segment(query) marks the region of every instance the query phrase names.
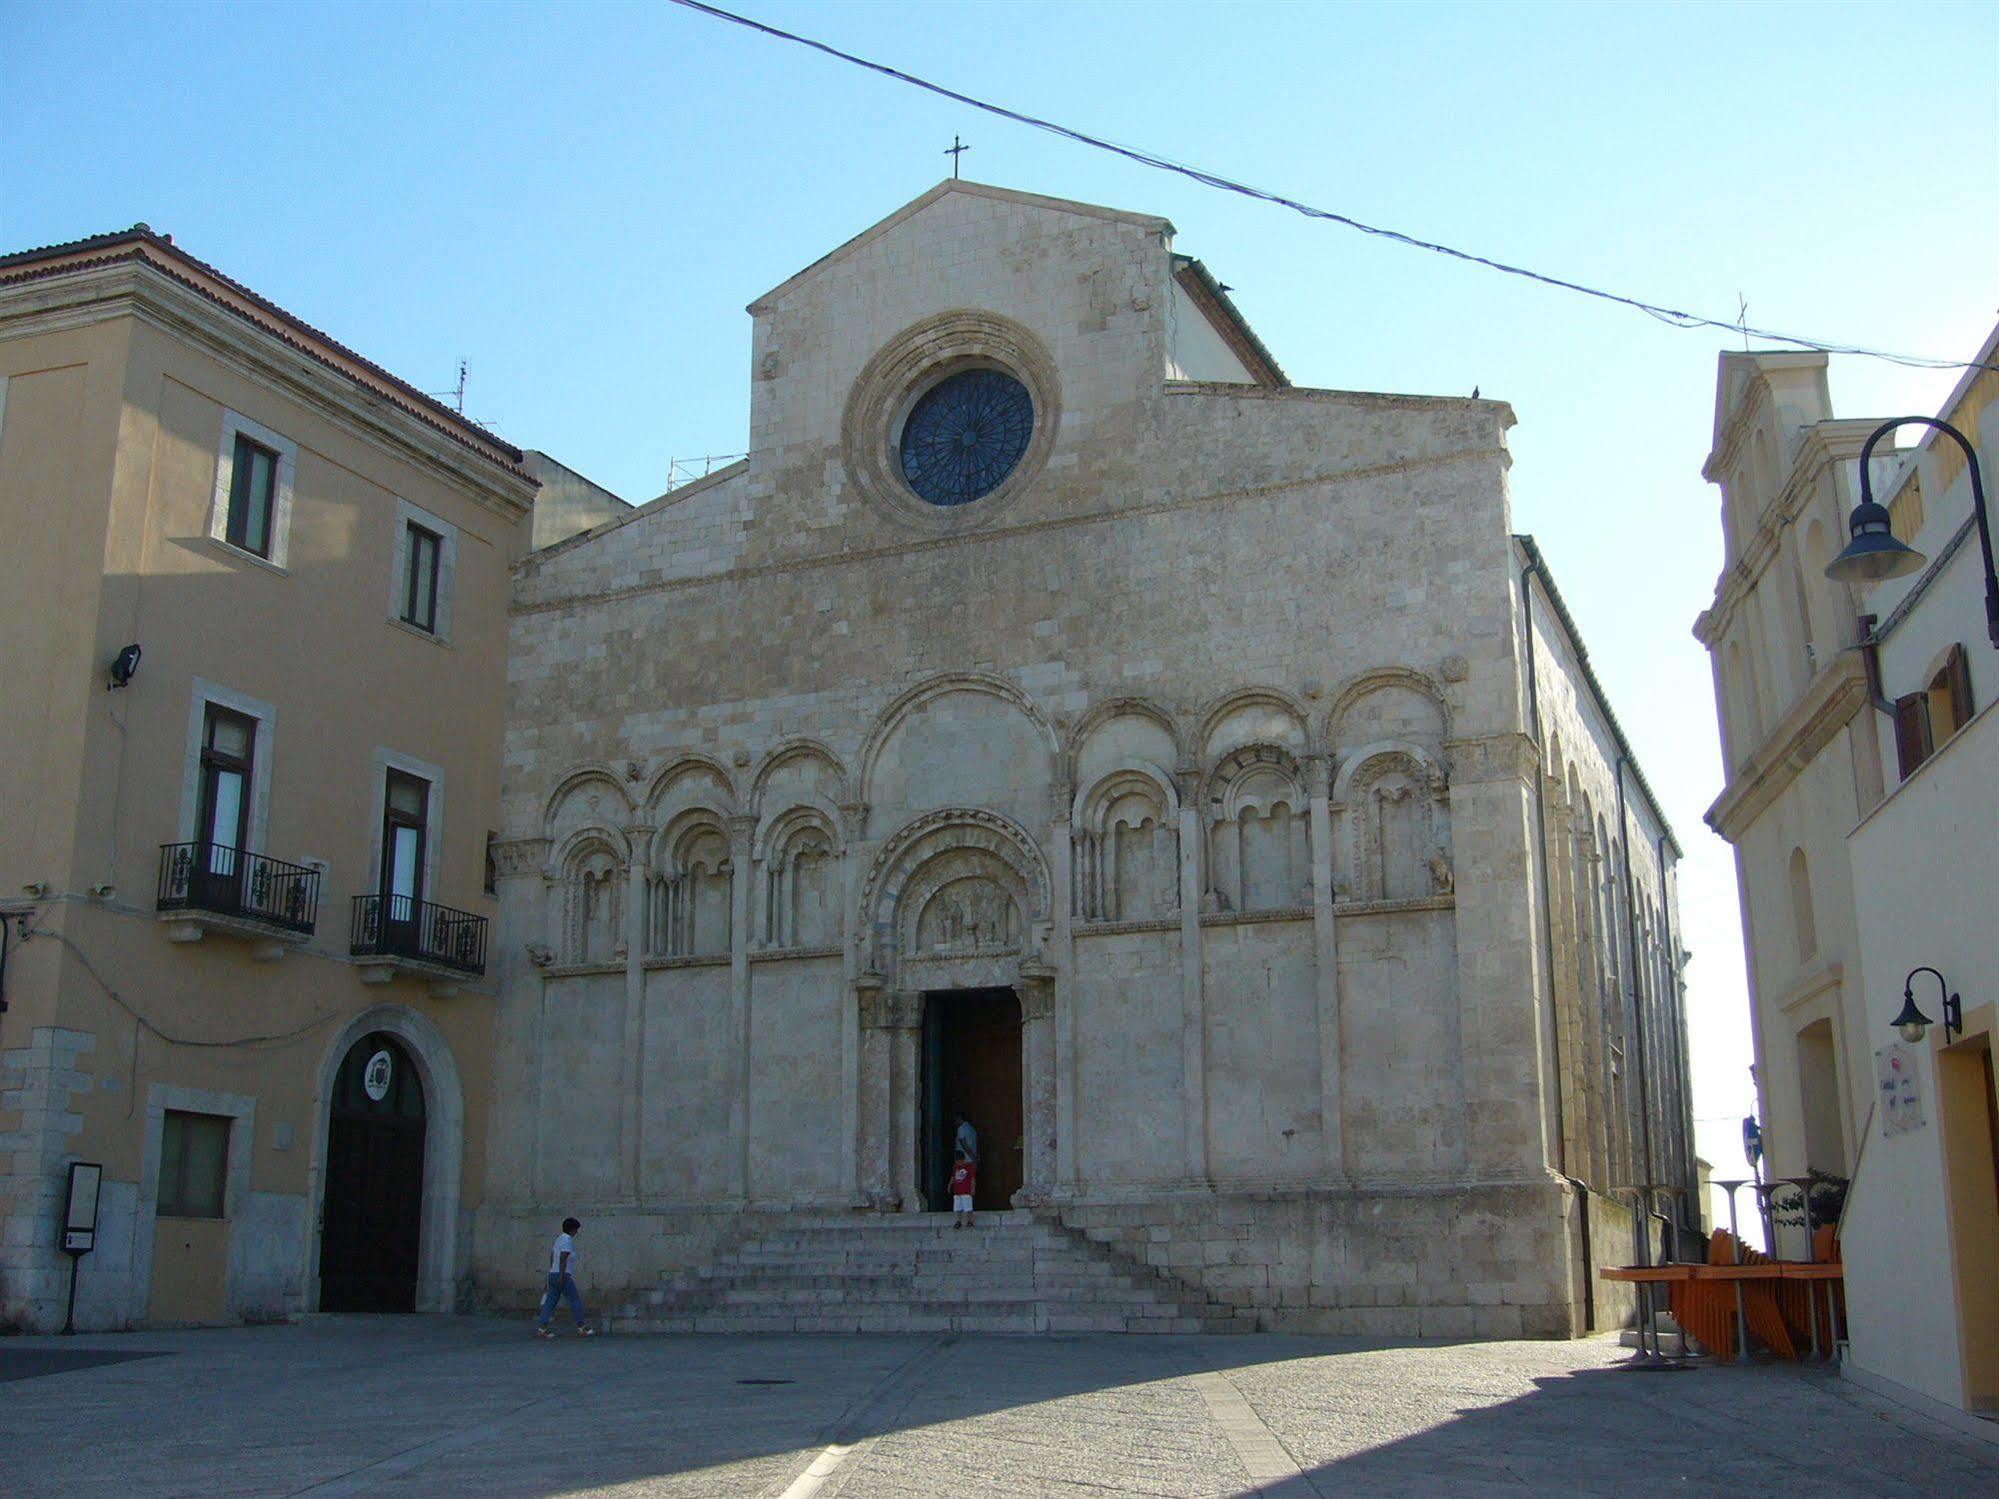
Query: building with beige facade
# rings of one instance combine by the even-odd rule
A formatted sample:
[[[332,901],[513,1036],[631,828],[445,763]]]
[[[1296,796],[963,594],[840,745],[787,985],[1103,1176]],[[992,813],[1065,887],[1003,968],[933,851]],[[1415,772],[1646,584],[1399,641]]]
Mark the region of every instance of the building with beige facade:
[[[77,1259],[75,1322],[85,1329],[277,1317],[324,1307],[452,1308],[464,1284],[487,1129],[493,979],[488,838],[497,827],[510,570],[527,549],[536,486],[519,452],[143,227],[0,260],[0,634],[8,664],[0,674],[0,915],[6,926],[0,1022],[0,1322],[47,1330],[63,1323],[71,1265],[63,1250],[71,1163],[100,1167],[88,1252]],[[583,497],[569,507],[578,525],[609,513]]]
[[[1999,1098],[1993,1084],[1994,974],[1999,972],[1999,718],[1999,653],[1987,633],[1982,555],[1965,452],[1932,428],[1904,427],[1905,449],[1883,440],[1870,461],[1874,497],[1889,508],[1894,535],[1926,558],[1913,574],[1860,585],[1834,581],[1825,570],[1846,544],[1864,444],[1882,422],[1833,416],[1823,354],[1749,353],[1722,355],[1708,478],[1721,487],[1728,564],[1695,631],[1712,655],[1728,782],[1707,818],[1737,851],[1760,1110],[1770,1178],[1823,1174],[1850,1181],[1840,1225],[1850,1323],[1846,1373],[1939,1413],[1999,1410]],[[1999,443],[1999,334],[1939,411],[1984,456]],[[1932,1026],[1919,1042],[1896,1034],[1906,986],[1933,1021],[1947,992],[1962,992],[1963,1030]],[[1778,1232],[1796,1253],[1800,1224]]]
[[[749,1290],[730,1316],[697,1312],[702,1275],[750,1241],[866,1246],[871,1227],[942,1210],[956,1114],[979,1130],[979,1206],[1097,1246],[1245,1325],[1332,1332],[1565,1337],[1627,1313],[1593,1271],[1637,1254],[1633,1188],[1682,1228],[1696,1226],[1672,839],[1603,697],[1538,546],[1509,529],[1505,403],[1297,388],[1163,219],[953,181],[927,193],[752,303],[751,451],[744,461],[527,559],[516,572],[505,736],[492,1106],[471,1273],[485,1293],[519,1302],[540,1285],[547,1222],[573,1210],[588,1222],[587,1294],[641,1326],[808,1326]],[[1006,1327],[1101,1326],[1036,1282],[986,1320]]]

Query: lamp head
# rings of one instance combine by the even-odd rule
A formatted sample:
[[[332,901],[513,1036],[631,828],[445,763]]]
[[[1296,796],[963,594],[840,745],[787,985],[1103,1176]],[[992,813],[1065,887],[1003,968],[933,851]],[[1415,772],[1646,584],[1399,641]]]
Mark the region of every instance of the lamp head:
[[[1911,1043],[1921,1043],[1929,1025],[1934,1022],[1918,1008],[1913,998],[1912,988],[1905,986],[1905,1002],[1901,1011],[1891,1024],[1897,1029],[1905,1040]]]
[[[133,643],[125,646],[120,650],[111,665],[109,686],[113,691],[127,686],[136,674],[142,653],[141,645]]]
[[[1928,558],[1894,538],[1888,510],[1868,498],[1864,498],[1849,516],[1850,541],[1844,550],[1825,567],[1825,575],[1833,580],[1850,583],[1870,582],[1908,575],[1923,567]]]

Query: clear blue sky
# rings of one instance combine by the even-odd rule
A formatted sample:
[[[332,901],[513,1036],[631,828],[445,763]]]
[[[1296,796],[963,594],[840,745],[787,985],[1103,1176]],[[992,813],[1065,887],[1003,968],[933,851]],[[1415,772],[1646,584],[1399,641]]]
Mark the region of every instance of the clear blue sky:
[[[420,386],[443,391],[470,360],[469,414],[637,499],[662,489],[669,458],[741,450],[746,438],[749,300],[946,175],[945,145],[964,135],[968,177],[1170,216],[1300,385],[1502,397],[1515,405],[1515,523],[1540,537],[1615,703],[1688,851],[1683,897],[1703,1146],[1725,1175],[1741,1168],[1735,1122],[1750,1104],[1741,950],[1731,859],[1700,821],[1721,782],[1708,666],[1688,627],[1710,597],[1721,554],[1717,496],[1702,480],[1720,339],[1352,234],[1100,155],[662,3],[635,5],[32,5],[0,0],[0,248],[22,248],[143,221]],[[995,100],[1369,220],[1673,305],[1733,316],[1740,292],[1755,323],[1855,343],[1968,358],[1999,313],[1999,8],[1974,4],[1620,6],[894,3],[826,5],[740,0],[748,13]],[[1843,415],[1932,410],[1953,378],[1839,358],[1833,392]]]

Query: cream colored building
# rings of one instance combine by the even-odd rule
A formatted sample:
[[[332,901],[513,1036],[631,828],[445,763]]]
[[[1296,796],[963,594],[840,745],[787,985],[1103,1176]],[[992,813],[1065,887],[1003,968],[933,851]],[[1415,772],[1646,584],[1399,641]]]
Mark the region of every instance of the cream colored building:
[[[61,1248],[70,1162],[102,1166],[94,1249],[79,1261],[76,1320],[83,1328],[272,1317],[327,1305],[454,1306],[463,1282],[486,1133],[493,982],[485,859],[498,814],[509,568],[527,549],[535,485],[517,451],[142,227],[0,259],[0,626],[7,666],[0,674],[0,910],[8,924],[0,1037],[0,1322],[48,1330],[62,1323],[70,1263]],[[138,667],[113,687],[113,661],[136,645]],[[609,513],[579,501],[582,525]]]
[[[1627,1189],[1647,1179],[1692,1201],[1673,845],[1533,541],[1509,533],[1504,403],[1296,388],[1165,220],[955,181],[942,184],[752,303],[751,451],[744,461],[525,561],[518,573],[509,667],[493,1116],[472,1271],[483,1291],[522,1300],[539,1284],[547,1222],[573,1210],[590,1224],[585,1291],[610,1309],[641,1294],[801,1209],[824,1216],[937,1211],[954,1106],[981,1122],[983,1206],[1032,1210],[1270,1328],[1432,1335],[1569,1335],[1627,1312],[1593,1269],[1636,1253]]]
[[[1911,426],[1873,451],[1874,497],[1889,506],[1895,535],[1930,559],[1915,576],[1864,585],[1836,583],[1823,570],[1847,543],[1847,514],[1859,500],[1859,452],[1880,421],[1833,418],[1822,354],[1724,354],[1707,477],[1722,487],[1728,566],[1695,632],[1712,653],[1729,783],[1707,818],[1737,850],[1768,1176],[1795,1177],[1817,1170],[1852,1180],[1840,1225],[1851,1329],[1846,1371],[1902,1398],[1946,1411],[1999,1409],[1999,1163],[1994,1162],[1993,975],[1999,972],[1999,718],[1999,653],[1985,635],[1983,575],[1963,451],[1935,430]],[[1964,1033],[1905,1043],[1892,1028],[1912,969],[1934,966],[1964,998]],[[1973,369],[1938,412],[1987,454],[1999,439],[1999,374]],[[1941,1019],[1935,979],[1918,976],[1912,992],[1932,1019]],[[1795,1229],[1782,1232],[1791,1253],[1803,1247]],[[1995,361],[1997,334],[1977,362]]]

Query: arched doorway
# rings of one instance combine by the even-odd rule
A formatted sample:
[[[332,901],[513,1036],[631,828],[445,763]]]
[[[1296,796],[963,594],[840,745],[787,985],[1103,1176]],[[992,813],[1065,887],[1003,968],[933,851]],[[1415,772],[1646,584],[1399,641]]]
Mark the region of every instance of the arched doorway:
[[[924,995],[918,1109],[918,1167],[927,1205],[933,1212],[949,1211],[948,1179],[952,1168],[957,1119],[966,1118],[977,1130],[979,1151],[975,1205],[980,1212],[1006,1211],[1024,1179],[1022,1010],[1012,988],[933,991]]]
[[[340,1064],[330,1096],[320,1256],[320,1311],[406,1312],[415,1310],[422,1222],[426,1113],[424,1091],[417,1069],[399,1040],[384,1032],[372,1032],[354,1041]]]

